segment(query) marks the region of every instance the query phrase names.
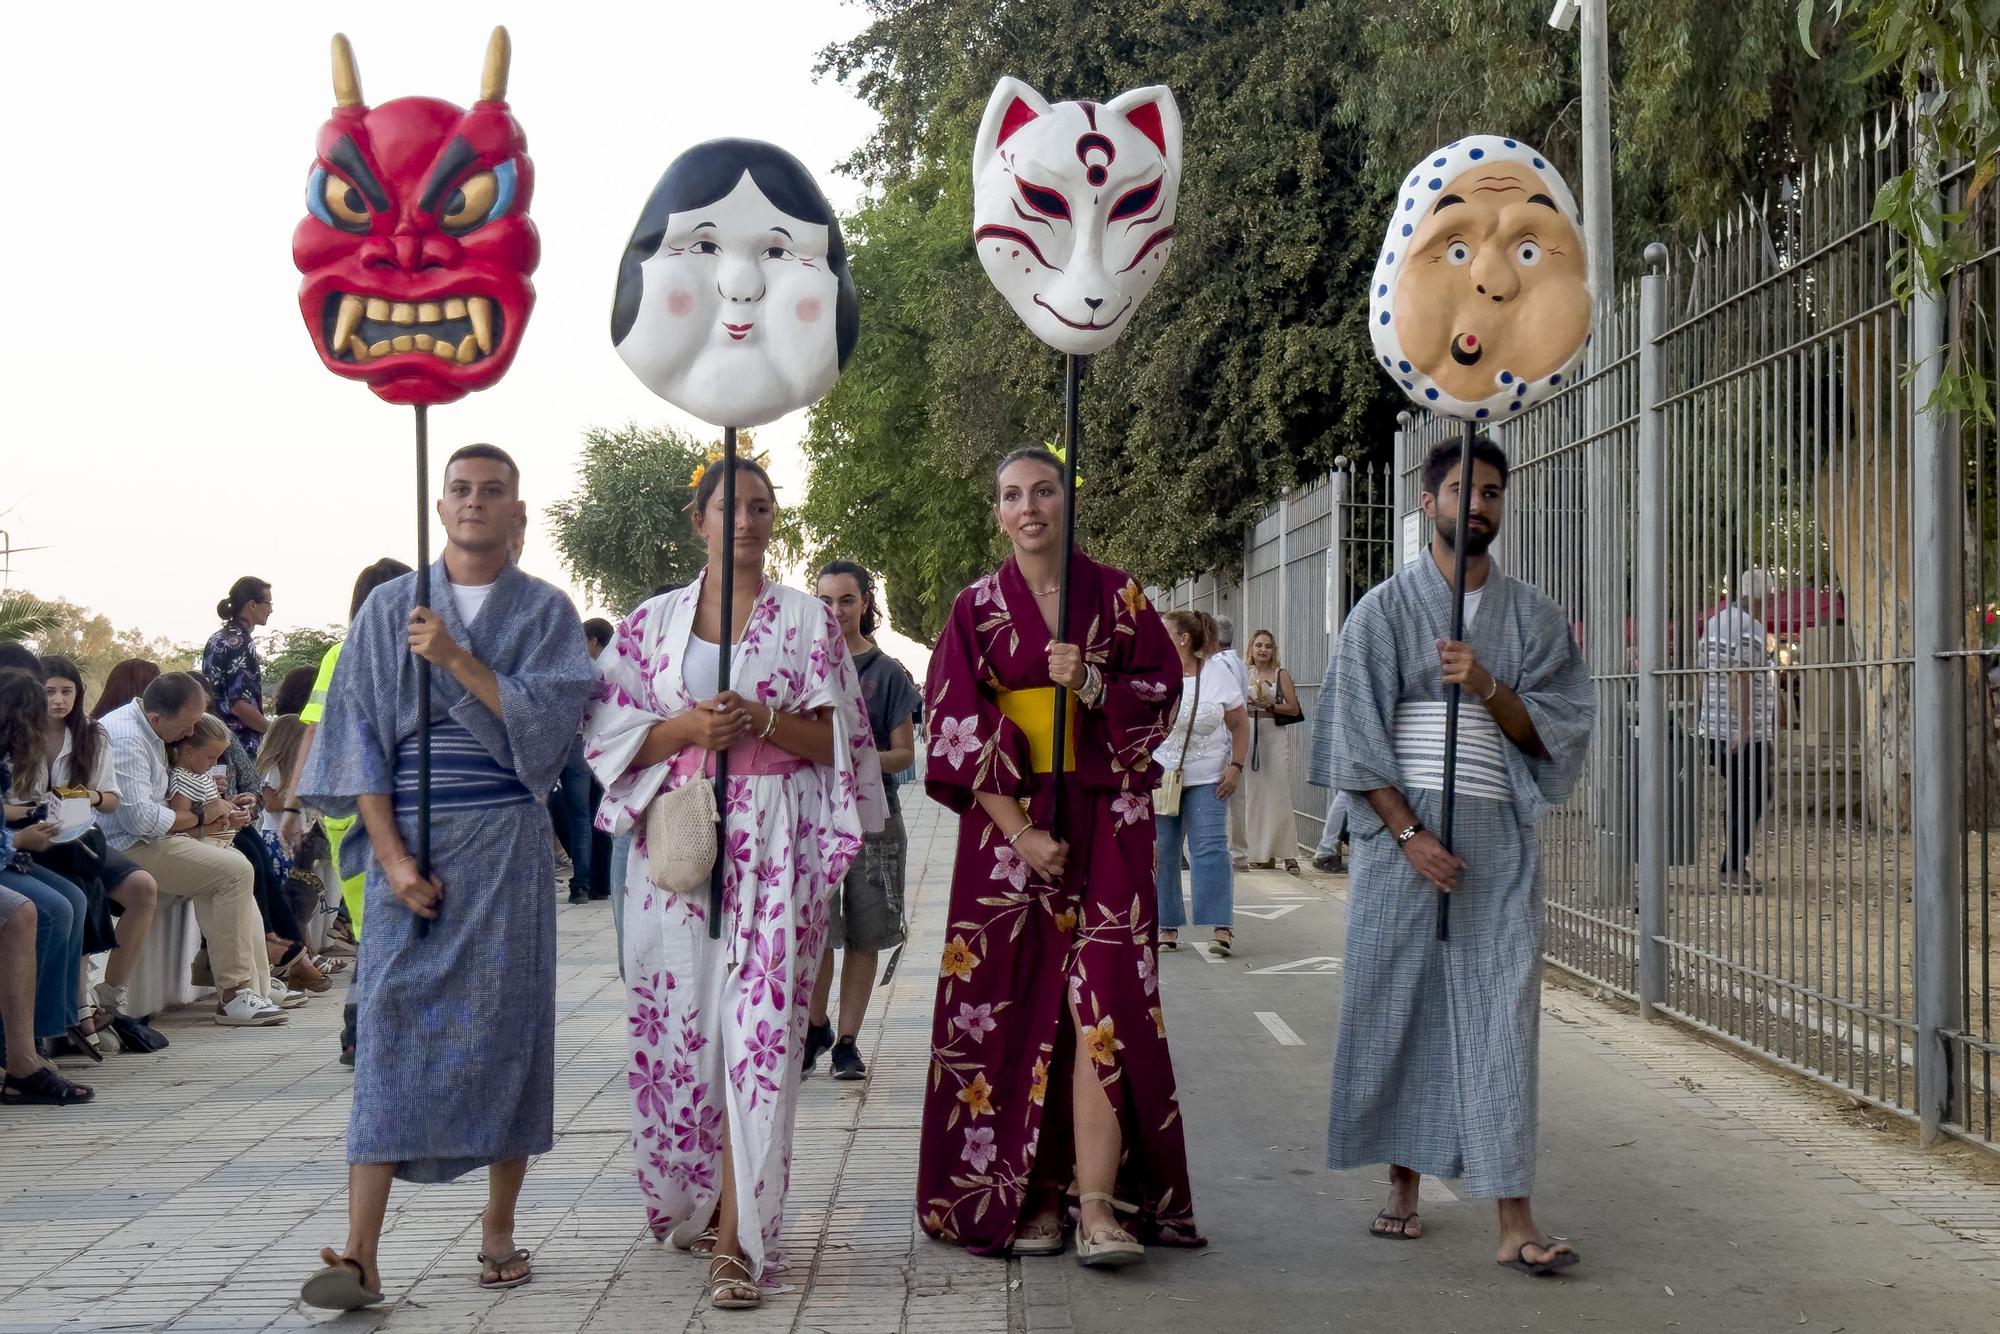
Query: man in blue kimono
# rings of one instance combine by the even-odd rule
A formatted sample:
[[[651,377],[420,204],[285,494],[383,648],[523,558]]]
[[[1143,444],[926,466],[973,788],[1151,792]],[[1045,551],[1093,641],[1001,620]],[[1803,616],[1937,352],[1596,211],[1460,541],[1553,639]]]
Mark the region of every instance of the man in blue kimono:
[[[1342,628],[1337,648],[1328,771],[1350,834],[1351,885],[1330,1116],[1328,1163],[1336,1169],[1391,1163],[1389,1197],[1370,1229],[1383,1238],[1414,1241],[1422,1232],[1417,1206],[1420,1175],[1460,1179],[1465,1195],[1498,1200],[1499,1262],[1538,1275],[1575,1265],[1577,1253],[1538,1230],[1530,1208],[1535,1163],[1540,983],[1545,921],[1543,884],[1533,825],[1569,799],[1585,756],[1593,718],[1594,690],[1562,608],[1498,568],[1487,551],[1500,529],[1509,464],[1501,450],[1483,437],[1473,449],[1470,522],[1459,540],[1460,444],[1441,445],[1425,463],[1423,505],[1435,528],[1427,553],[1364,597]],[[1447,687],[1462,688],[1450,850],[1434,831],[1441,813]],[[1461,553],[1466,562],[1466,637],[1452,641],[1452,579]],[[1438,893],[1450,894],[1449,940],[1437,940]]]
[[[366,927],[355,983],[359,1037],[348,1141],[350,1230],[345,1251],[322,1250],[324,1267],[306,1280],[301,1300],[326,1309],[353,1309],[383,1300],[376,1256],[392,1180],[447,1182],[481,1166],[489,1168],[489,1201],[482,1218],[481,1285],[515,1287],[533,1277],[527,1252],[513,1244],[514,1212],[529,1157],[552,1148],[556,937],[553,860],[543,799],[567,755],[595,680],[576,612],[563,592],[522,572],[508,560],[508,538],[522,514],[518,469],[505,451],[484,444],[462,447],[447,462],[437,511],[448,541],[431,573],[432,607],[415,605],[415,574],[394,579],[372,592],[351,627],[300,788],[302,799],[330,815],[361,817],[341,846],[342,874],[366,873]],[[418,657],[433,664],[428,707],[432,750],[429,876],[417,866]]]

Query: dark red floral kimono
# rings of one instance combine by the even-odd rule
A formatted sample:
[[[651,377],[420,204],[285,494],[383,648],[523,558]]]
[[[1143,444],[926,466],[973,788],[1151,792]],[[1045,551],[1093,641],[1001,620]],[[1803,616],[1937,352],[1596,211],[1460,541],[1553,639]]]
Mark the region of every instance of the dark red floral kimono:
[[[980,1254],[1005,1254],[1018,1225],[1039,1146],[1043,1161],[1035,1179],[1069,1186],[1074,1169],[1069,1099],[1075,1037],[1065,1011],[1073,1003],[1101,1082],[1123,1126],[1124,1153],[1114,1195],[1138,1209],[1120,1219],[1141,1241],[1201,1246],[1192,1211],[1183,1132],[1158,988],[1152,792],[1158,774],[1150,759],[1179,691],[1181,669],[1171,640],[1134,579],[1076,554],[1070,600],[1071,628],[1107,686],[1098,708],[1080,710],[1072,698],[1076,758],[1064,792],[1070,864],[1060,884],[1043,884],[974,801],[975,791],[1022,799],[1036,827],[1050,829],[1048,630],[1013,559],[960,594],[931,661],[927,688],[928,794],[961,814],[946,942],[940,970],[921,1145],[917,1206],[925,1232]]]

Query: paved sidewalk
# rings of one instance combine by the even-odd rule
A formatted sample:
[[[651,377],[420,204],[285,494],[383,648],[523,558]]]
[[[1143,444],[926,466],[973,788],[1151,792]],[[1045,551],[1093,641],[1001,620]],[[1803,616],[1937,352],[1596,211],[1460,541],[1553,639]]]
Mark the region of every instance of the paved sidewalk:
[[[1590,1262],[1571,1282],[1533,1284],[1490,1265],[1490,1211],[1428,1185],[1429,1241],[1390,1248],[1365,1237],[1375,1175],[1321,1169],[1328,1052],[1338,991],[1339,905],[1334,882],[1253,872],[1239,885],[1239,954],[1224,962],[1186,948],[1161,968],[1208,1251],[1166,1254],[1124,1276],[1087,1275],[1066,1261],[981,1262],[913,1230],[914,1156],[953,830],[941,809],[911,794],[912,941],[890,986],[878,989],[863,1046],[877,1077],[862,1086],[809,1078],[801,1099],[785,1239],[791,1287],[754,1314],[708,1312],[701,1300],[704,1265],[650,1240],[630,1177],[623,1005],[604,905],[560,906],[558,1144],[529,1173],[517,1237],[537,1254],[536,1282],[507,1294],[483,1294],[473,1283],[484,1175],[449,1186],[397,1187],[382,1257],[392,1307],[342,1318],[298,1310],[291,1299],[320,1246],[345,1236],[343,1135],[350,1075],[336,1063],[337,991],[271,1032],[221,1031],[190,1010],[165,1019],[171,1049],[73,1072],[100,1088],[95,1105],[64,1111],[0,1109],[0,1331],[339,1329],[501,1334],[511,1331],[895,1331],[1186,1330],[1606,1328],[1986,1330],[2000,1297],[2000,1172],[1967,1151],[1928,1155],[1816,1092],[1665,1025],[1649,1025],[1575,991],[1551,987],[1544,1006],[1544,1221],[1576,1235]]]

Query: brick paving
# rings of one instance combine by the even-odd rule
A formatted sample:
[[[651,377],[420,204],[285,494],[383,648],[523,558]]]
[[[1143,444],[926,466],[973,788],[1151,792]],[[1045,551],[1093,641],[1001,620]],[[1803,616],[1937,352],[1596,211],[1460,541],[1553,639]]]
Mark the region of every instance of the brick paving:
[[[616,978],[609,915],[603,904],[561,907],[556,1147],[529,1171],[516,1238],[536,1253],[536,1281],[511,1293],[485,1294],[473,1282],[484,1174],[447,1186],[396,1186],[381,1258],[393,1305],[344,1318],[299,1309],[292,1300],[319,1247],[345,1236],[343,1146],[350,1075],[337,1064],[338,991],[316,1001],[280,1030],[218,1030],[190,1009],[160,1021],[175,1045],[157,1056],[117,1056],[76,1075],[98,1086],[98,1101],[79,1110],[0,1110],[0,1334],[34,1331],[383,1329],[492,1334],[540,1331],[825,1331],[846,1334],[1059,1330],[1072,1324],[1063,1266],[984,1262],[924,1239],[913,1228],[914,1155],[937,956],[942,940],[953,827],[940,809],[916,797],[909,802],[912,942],[891,984],[877,989],[863,1045],[876,1077],[864,1085],[809,1078],[801,1097],[786,1234],[789,1287],[755,1313],[709,1313],[703,1301],[703,1263],[650,1241],[629,1173],[623,995]],[[1958,1155],[1927,1154],[1787,1077],[1662,1024],[1649,1024],[1573,990],[1549,989],[1547,1043],[1586,1044],[1595,1061],[1664,1092],[1714,1134],[1786,1147],[1770,1155],[1772,1172],[1793,1172],[1800,1155],[1855,1202],[2000,1288],[2000,1189]],[[1312,1056],[1301,1077],[1324,1079],[1324,1055]],[[1183,1026],[1207,1021],[1182,1006]]]

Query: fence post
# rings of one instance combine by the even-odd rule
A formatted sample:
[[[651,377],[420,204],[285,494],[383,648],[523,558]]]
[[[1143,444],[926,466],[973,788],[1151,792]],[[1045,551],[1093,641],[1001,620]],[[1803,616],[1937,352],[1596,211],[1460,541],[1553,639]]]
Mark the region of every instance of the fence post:
[[[1913,289],[1910,311],[1911,498],[1913,644],[1911,794],[1917,1106],[1923,1145],[1934,1143],[1955,1111],[1950,1034],[1962,1028],[1960,831],[1962,826],[1966,734],[1962,708],[1966,663],[1954,655],[1963,632],[1956,609],[1963,569],[1963,474],[1957,435],[1946,413],[1930,405],[1940,383],[1944,357],[1944,292],[1928,290],[1921,272]],[[1938,207],[1937,147],[1918,127],[1912,157],[1917,189]]]
[[[1348,479],[1348,461],[1343,454],[1335,459],[1328,486],[1329,520],[1323,630],[1327,647],[1327,660],[1330,661],[1345,609],[1343,590],[1345,564],[1345,510]]]
[[[1641,277],[1637,357],[1639,405],[1637,421],[1638,485],[1636,504],[1638,530],[1634,570],[1639,720],[1636,765],[1638,939],[1637,944],[1638,992],[1642,1017],[1650,1018],[1666,998],[1666,845],[1671,747],[1667,725],[1666,631],[1667,495],[1665,423],[1660,405],[1664,395],[1661,339],[1666,327],[1669,302],[1666,247],[1655,241],[1645,249],[1646,273]]]

